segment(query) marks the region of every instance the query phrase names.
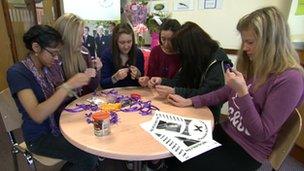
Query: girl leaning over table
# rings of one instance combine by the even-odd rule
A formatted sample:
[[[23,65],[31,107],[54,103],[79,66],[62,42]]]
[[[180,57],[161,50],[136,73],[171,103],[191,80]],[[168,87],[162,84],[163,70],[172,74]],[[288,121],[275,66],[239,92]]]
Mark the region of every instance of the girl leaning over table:
[[[237,63],[237,70],[231,69],[227,69],[225,74],[226,86],[216,91],[203,95],[197,96],[187,99],[177,95],[169,95],[169,102],[180,107],[191,106],[198,107],[214,105],[228,100],[229,112],[228,119],[221,124],[215,125],[213,136],[215,140],[223,145],[211,150],[183,163],[178,162],[173,158],[168,160],[169,170],[192,170],[202,168],[206,170],[248,170],[252,171],[258,169],[262,162],[266,161],[271,153],[279,130],[284,123],[289,117],[293,110],[303,102],[304,94],[304,83],[303,70],[298,61],[298,56],[291,43],[288,25],[280,12],[274,7],[266,7],[255,11],[247,15],[240,19],[237,25],[237,29],[240,33],[242,38],[242,44]]]
[[[70,170],[81,170],[85,171],[94,169],[97,163],[97,157],[80,150],[68,142],[61,134],[58,125],[60,110],[58,110],[72,90],[87,85],[90,80],[91,75],[87,73],[77,73],[65,82],[61,69],[56,72],[50,72],[49,67],[60,66],[58,60],[59,52],[63,42],[60,33],[51,27],[46,25],[35,25],[24,34],[23,39],[26,47],[29,51],[28,55],[22,61],[17,63],[8,69],[7,74],[7,79],[11,93],[22,116],[23,122],[22,126],[23,136],[29,150],[35,154],[62,159],[70,163]]]
[[[199,26],[195,23],[191,22],[186,22],[173,36],[171,41],[174,49],[178,51],[181,61],[181,69],[173,78],[169,79],[170,78],[153,77],[149,80],[148,85],[150,87],[155,87],[160,97],[166,98],[168,94],[177,94],[187,98],[202,94],[205,94],[218,89],[224,86],[224,72],[222,69],[222,65],[224,62],[231,63],[228,57],[223,50],[219,47],[218,42],[214,40]],[[218,104],[214,106],[209,106],[214,116],[216,122],[217,122],[220,114],[221,104]]]

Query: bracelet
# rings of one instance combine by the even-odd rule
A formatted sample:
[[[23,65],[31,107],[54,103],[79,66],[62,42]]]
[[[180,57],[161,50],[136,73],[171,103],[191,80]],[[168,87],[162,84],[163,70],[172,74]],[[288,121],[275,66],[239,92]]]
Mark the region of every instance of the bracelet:
[[[75,91],[71,88],[71,86],[66,83],[63,84],[59,87],[61,87],[67,91],[69,97],[73,97],[73,96],[77,98],[79,98],[79,97]]]
[[[112,83],[114,84],[118,82],[119,81],[115,76],[114,74],[111,78]]]

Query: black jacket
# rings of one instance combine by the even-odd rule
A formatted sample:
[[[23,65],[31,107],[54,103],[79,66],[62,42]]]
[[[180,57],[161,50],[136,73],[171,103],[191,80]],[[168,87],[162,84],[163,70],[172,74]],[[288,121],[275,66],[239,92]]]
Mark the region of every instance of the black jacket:
[[[174,78],[170,79],[163,78],[162,81],[161,85],[165,85],[176,88],[175,89],[175,93],[185,98],[189,98],[194,96],[199,95],[205,94],[218,89],[224,86],[225,85],[224,74],[222,67],[224,61],[232,64],[230,60],[223,50],[220,48],[212,55],[214,60],[210,63],[206,71],[202,76],[200,81],[198,81],[199,83],[199,87],[198,89],[194,89],[181,87],[182,84],[180,80],[180,75],[178,72]],[[210,109],[213,113],[216,122],[218,121],[222,104],[215,106],[209,106]]]

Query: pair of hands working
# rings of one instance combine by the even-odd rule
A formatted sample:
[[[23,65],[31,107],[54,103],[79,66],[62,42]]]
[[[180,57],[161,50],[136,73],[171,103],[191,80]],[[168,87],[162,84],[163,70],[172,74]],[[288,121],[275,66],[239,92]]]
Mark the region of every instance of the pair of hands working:
[[[170,94],[175,94],[175,92],[174,88],[167,86],[161,85],[162,79],[161,77],[152,77],[150,80],[148,76],[142,76],[144,77],[140,77],[138,81],[141,86],[144,87],[155,88],[157,92],[161,98],[168,98],[166,97]]]
[[[99,57],[92,57],[92,68],[88,68],[82,73],[75,74],[74,76],[69,79],[66,83],[73,89],[81,87],[87,85],[89,83],[90,79],[96,77],[97,73],[101,69],[103,65]]]
[[[148,86],[150,88],[155,88],[160,97],[165,98],[167,98],[168,102],[176,106],[181,107],[186,107],[191,106],[193,105],[191,99],[189,98],[186,99],[179,95],[176,95],[175,92],[174,88],[168,86],[164,86],[160,85],[162,80],[160,77],[153,77],[150,79],[146,76],[139,78],[139,84],[144,87]],[[242,74],[243,73],[241,73],[234,69],[227,69],[224,76],[225,76],[226,85],[235,90],[238,95],[239,98],[248,94],[248,88],[245,80]]]
[[[139,78],[141,74],[141,73],[137,67],[132,65],[127,68],[123,68],[118,70],[112,77],[114,77],[117,81],[125,79],[128,75],[130,73],[132,79],[134,79],[134,80]]]

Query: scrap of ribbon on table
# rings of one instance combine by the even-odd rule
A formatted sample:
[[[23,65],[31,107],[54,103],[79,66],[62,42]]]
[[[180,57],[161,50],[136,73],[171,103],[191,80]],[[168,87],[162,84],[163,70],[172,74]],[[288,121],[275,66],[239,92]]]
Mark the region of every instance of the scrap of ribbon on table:
[[[151,101],[142,101],[140,95],[136,94],[131,94],[130,98],[129,96],[119,95],[117,90],[112,89],[108,91],[102,91],[101,94],[105,95],[108,103],[101,104],[100,108],[96,103],[92,102],[89,103],[91,104],[76,104],[76,107],[72,108],[65,108],[64,110],[71,113],[75,113],[83,111],[96,111],[100,109],[103,110],[109,110],[110,112],[110,121],[112,124],[118,122],[118,116],[116,112],[114,111],[130,112],[134,112],[138,111],[143,116],[152,114],[153,109],[154,110],[160,110],[156,106],[152,105]],[[86,121],[91,124],[92,120],[91,117],[91,113],[87,113],[86,116]],[[94,96],[98,96],[95,92]]]

